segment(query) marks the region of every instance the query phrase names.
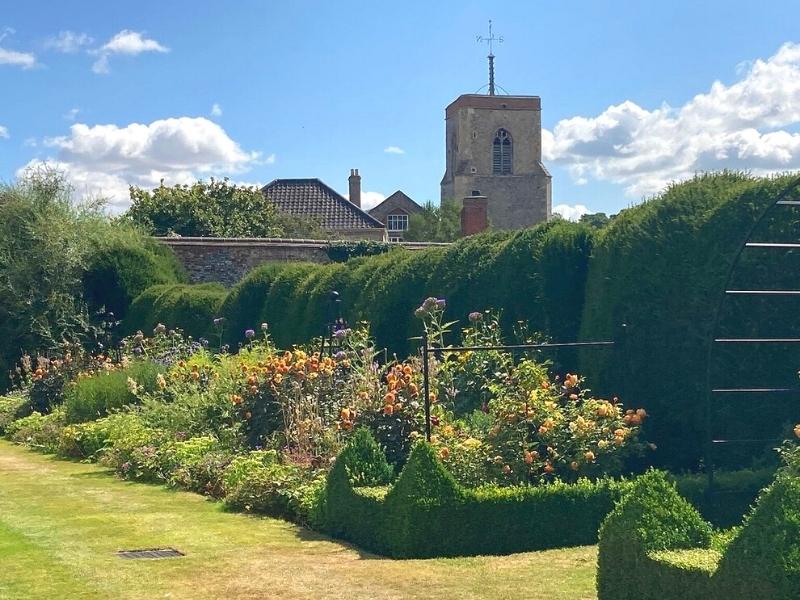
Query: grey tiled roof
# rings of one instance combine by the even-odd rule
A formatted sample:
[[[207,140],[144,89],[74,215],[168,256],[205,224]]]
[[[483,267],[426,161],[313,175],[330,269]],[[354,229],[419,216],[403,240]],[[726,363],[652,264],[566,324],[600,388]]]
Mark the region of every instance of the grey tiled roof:
[[[277,179],[262,188],[262,192],[282,211],[296,216],[314,218],[323,229],[334,231],[338,230],[368,228],[385,228],[382,223],[350,202],[319,179],[310,178],[308,179]]]

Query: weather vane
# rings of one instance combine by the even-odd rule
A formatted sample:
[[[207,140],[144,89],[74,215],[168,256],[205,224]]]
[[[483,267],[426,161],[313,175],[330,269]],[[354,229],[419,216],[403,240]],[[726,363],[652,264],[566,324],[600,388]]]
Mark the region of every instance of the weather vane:
[[[494,36],[492,26],[492,21],[489,19],[489,33],[487,38],[481,35],[476,36],[476,41],[479,43],[487,43],[489,51],[488,57],[489,65],[489,96],[495,96],[494,64],[493,42],[503,43],[503,36]]]

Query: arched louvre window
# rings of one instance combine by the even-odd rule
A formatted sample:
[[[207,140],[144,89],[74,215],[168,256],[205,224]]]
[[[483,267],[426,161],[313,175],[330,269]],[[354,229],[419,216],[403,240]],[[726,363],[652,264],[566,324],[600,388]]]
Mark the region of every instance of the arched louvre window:
[[[498,175],[508,175],[512,173],[513,153],[513,144],[511,136],[505,129],[499,129],[496,134],[493,143],[493,174]]]

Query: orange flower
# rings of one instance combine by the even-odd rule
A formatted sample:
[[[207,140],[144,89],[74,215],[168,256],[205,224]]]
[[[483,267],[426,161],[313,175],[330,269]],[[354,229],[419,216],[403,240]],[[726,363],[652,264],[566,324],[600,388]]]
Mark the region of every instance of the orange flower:
[[[419,393],[419,391],[417,385],[413,383],[410,383],[408,387],[409,391],[410,394],[414,397],[416,397]]]
[[[565,378],[564,382],[566,387],[573,388],[578,385],[578,376],[574,374],[570,374],[568,373]]]
[[[384,404],[388,405],[392,405],[395,403],[396,397],[394,393],[392,392],[388,392],[384,397]]]
[[[800,424],[797,424],[794,428],[794,433],[796,437],[800,438]]]
[[[593,452],[592,451],[589,451],[585,452],[584,457],[585,458],[587,462],[594,462],[595,458],[595,456]]]
[[[340,413],[340,418],[345,421],[351,420],[350,419],[350,410],[347,408],[343,408]]]
[[[450,453],[449,449],[446,447],[444,447],[439,450],[439,457],[443,460],[447,460],[448,456],[449,457]]]
[[[579,467],[578,463],[576,461],[572,461],[570,465],[571,469],[577,471]]]
[[[512,471],[511,467],[507,464],[503,466],[502,471],[503,473],[507,475],[511,473]]]
[[[532,464],[534,460],[533,453],[529,451],[525,451],[524,454],[524,462],[529,465],[531,465]]]
[[[383,408],[384,415],[389,416],[393,415],[394,408],[392,404],[388,404]]]
[[[547,462],[544,467],[544,471],[548,474],[552,474],[555,470],[551,463]]]

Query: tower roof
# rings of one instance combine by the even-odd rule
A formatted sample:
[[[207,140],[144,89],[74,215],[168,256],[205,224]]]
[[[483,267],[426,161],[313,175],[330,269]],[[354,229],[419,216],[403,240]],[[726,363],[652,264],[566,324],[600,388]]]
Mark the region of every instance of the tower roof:
[[[499,95],[491,96],[480,94],[463,94],[446,107],[446,115],[450,116],[452,112],[462,108],[489,109],[516,110],[541,110],[541,100],[539,96],[519,96]]]

